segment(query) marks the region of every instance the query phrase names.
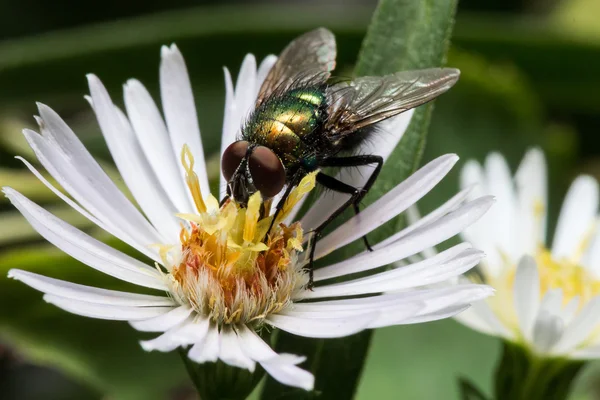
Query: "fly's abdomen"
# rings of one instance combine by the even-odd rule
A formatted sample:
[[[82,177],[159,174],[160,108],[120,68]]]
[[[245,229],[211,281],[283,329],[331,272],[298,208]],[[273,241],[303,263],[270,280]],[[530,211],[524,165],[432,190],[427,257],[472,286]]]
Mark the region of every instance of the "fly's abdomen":
[[[304,141],[307,137],[320,129],[326,116],[325,97],[323,91],[315,88],[303,88],[292,90],[281,95],[268,100],[251,116],[244,130],[244,136],[251,141],[259,143],[270,148],[278,154],[285,164],[292,163],[298,160],[305,148]]]

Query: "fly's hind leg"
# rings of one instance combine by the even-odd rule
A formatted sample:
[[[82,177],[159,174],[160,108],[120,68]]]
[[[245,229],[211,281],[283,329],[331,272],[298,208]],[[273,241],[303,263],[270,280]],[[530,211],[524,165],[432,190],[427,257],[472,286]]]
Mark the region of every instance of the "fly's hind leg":
[[[380,172],[383,162],[382,157],[374,155],[364,155],[360,156],[340,157],[333,157],[322,162],[320,166],[326,167],[330,166],[335,167],[349,167],[375,164],[377,165],[362,189],[354,187],[323,173],[318,173],[316,179],[318,183],[331,190],[342,193],[349,194],[350,198],[346,201],[337,209],[320,225],[314,231],[314,235],[310,250],[309,267],[309,289],[313,284],[313,269],[315,252],[317,243],[323,230],[348,207],[352,205],[356,214],[360,213],[359,205],[366,194],[371,188]],[[368,250],[373,251],[365,235],[363,240]]]

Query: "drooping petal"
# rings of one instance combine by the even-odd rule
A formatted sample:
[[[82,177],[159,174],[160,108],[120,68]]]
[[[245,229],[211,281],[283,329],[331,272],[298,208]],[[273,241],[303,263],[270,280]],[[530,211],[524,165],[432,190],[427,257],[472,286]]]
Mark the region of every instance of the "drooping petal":
[[[182,323],[189,317],[193,310],[191,307],[185,306],[180,306],[166,313],[153,318],[137,321],[131,321],[130,324],[134,328],[139,331],[150,332],[164,332]]]
[[[219,358],[221,343],[221,339],[217,325],[211,324],[210,325],[207,332],[203,339],[194,344],[188,353],[188,357],[192,360],[198,363],[211,362],[216,362]]]
[[[303,362],[304,358],[285,354],[278,355],[254,332],[242,325],[238,333],[241,341],[241,348],[250,358],[260,363],[270,376],[281,383],[290,386],[298,387],[307,390],[312,390],[314,386],[314,376],[310,373],[294,365]]]
[[[255,361],[245,354],[242,348],[240,339],[235,331],[229,327],[226,327],[221,330],[221,342],[219,359],[229,365],[240,368],[249,370],[252,373],[255,369]]]
[[[179,324],[171,328],[161,335],[154,339],[140,342],[142,348],[146,351],[154,351],[169,352],[174,350],[179,347],[185,346],[203,341],[208,331],[209,321],[205,319],[200,319],[196,321],[190,320],[185,320]]]
[[[561,209],[552,245],[552,257],[557,260],[567,258],[578,262],[583,253],[585,244],[591,240],[592,231],[595,221],[595,217],[598,210],[598,184],[595,179],[589,176],[579,176],[572,184],[566,196]]]
[[[205,198],[210,194],[205,159],[193,93],[186,65],[183,56],[175,44],[168,47],[164,45],[161,49],[160,80],[160,88],[163,110],[175,158],[179,159],[183,146],[187,144],[195,160],[195,171],[198,176],[201,190]],[[185,182],[185,169],[179,164],[181,180]]]

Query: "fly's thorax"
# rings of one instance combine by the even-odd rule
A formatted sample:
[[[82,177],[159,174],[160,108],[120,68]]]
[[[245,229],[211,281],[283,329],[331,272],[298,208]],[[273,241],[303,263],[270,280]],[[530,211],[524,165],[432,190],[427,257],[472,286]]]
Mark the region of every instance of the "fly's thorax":
[[[250,117],[243,129],[243,137],[250,142],[266,146],[273,150],[281,159],[287,169],[297,163],[307,152],[310,135],[320,132],[327,117],[327,107],[325,93],[320,87],[306,87],[292,90],[271,98],[264,102]]]

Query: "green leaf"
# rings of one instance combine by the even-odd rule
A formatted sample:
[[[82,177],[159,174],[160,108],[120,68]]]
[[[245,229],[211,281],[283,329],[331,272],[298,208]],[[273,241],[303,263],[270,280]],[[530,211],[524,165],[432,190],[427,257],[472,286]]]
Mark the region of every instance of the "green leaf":
[[[444,64],[454,20],[456,0],[382,0],[379,4],[364,40],[355,71],[356,75],[385,75],[396,71],[439,66]],[[272,379],[268,379],[262,394],[263,399],[285,398],[294,399],[318,398],[323,399],[350,399],[354,396],[368,351],[372,332],[366,331],[344,339],[321,340],[301,338],[282,332],[278,335],[277,350],[307,355],[309,368],[316,376],[315,393],[308,393],[284,387]],[[429,104],[416,110],[407,132],[384,166],[380,176],[364,201],[368,204],[377,199],[411,174],[420,163],[433,106]],[[368,237],[376,242],[392,234],[398,227],[393,223],[389,223]],[[357,248],[337,252],[347,256]]]
[[[487,400],[486,396],[471,382],[465,378],[459,378],[459,386],[461,394],[461,400]]]

